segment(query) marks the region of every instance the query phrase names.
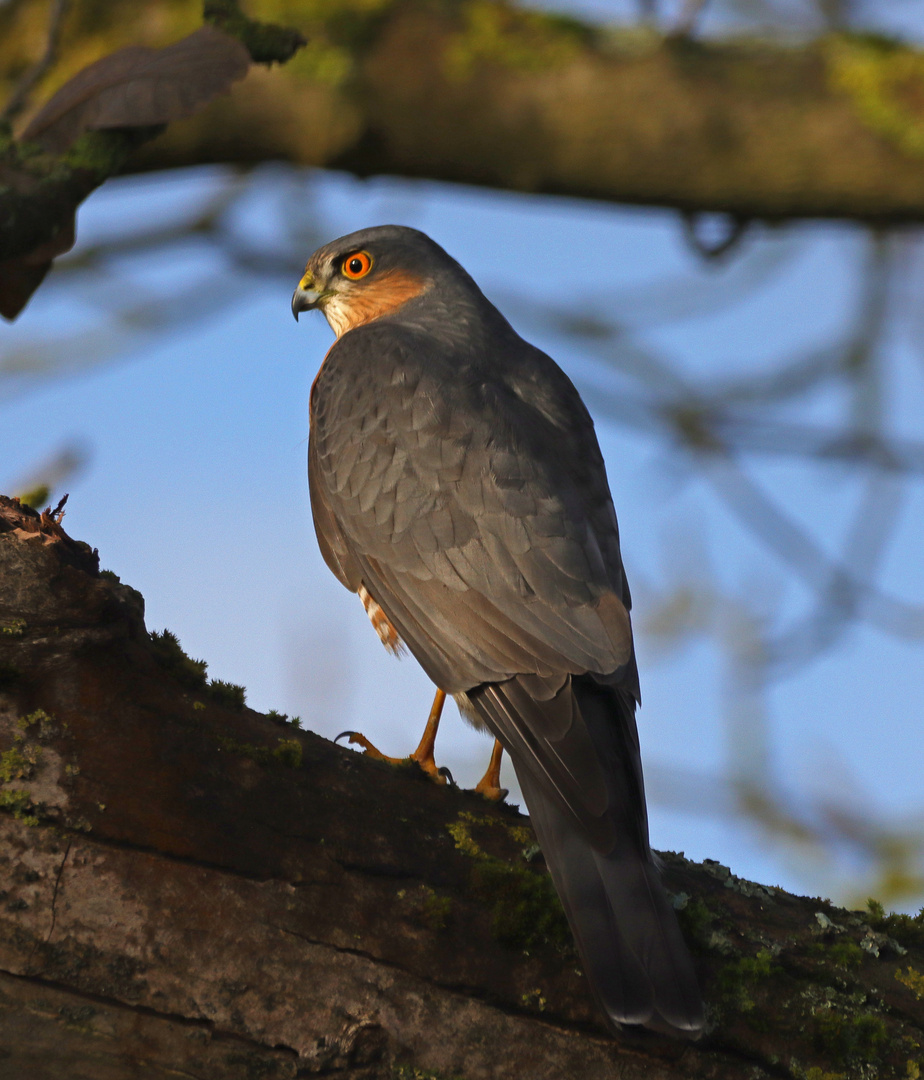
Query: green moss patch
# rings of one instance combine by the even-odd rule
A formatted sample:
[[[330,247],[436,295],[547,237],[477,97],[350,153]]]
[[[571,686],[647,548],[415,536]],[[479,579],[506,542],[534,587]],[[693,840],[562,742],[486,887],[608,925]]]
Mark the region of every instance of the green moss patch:
[[[909,965],[906,971],[899,970],[895,974],[896,979],[911,990],[919,1000],[924,1000],[924,975]]]
[[[914,916],[902,913],[886,913],[882,904],[871,897],[868,901],[867,921],[872,928],[893,938],[907,948],[919,947],[924,949],[924,907]]]
[[[20,742],[8,750],[0,754],[0,783],[6,783],[12,780],[22,779],[27,780],[34,776],[36,766],[41,756],[42,748],[35,744]],[[18,734],[17,739],[22,740],[22,736]]]
[[[860,967],[865,955],[863,949],[851,941],[844,940],[831,943],[820,942],[811,944],[807,949],[807,954],[820,960],[829,961],[840,967],[850,970],[854,970]]]
[[[28,793],[21,789],[10,789],[0,788],[0,810],[10,813],[14,817],[27,825],[33,826],[39,824],[39,816],[34,812],[35,808]]]
[[[391,1074],[392,1080],[462,1080],[462,1078],[457,1076],[449,1076],[443,1073],[422,1069],[409,1065],[396,1065],[392,1067]]]
[[[305,39],[298,30],[251,19],[243,14],[236,0],[204,0],[204,19],[240,40],[248,50],[253,61],[261,64],[286,63],[305,43]]]
[[[453,903],[451,897],[439,895],[434,889],[426,885],[421,885],[416,891],[415,895],[417,919],[421,925],[432,931],[440,931],[446,928],[452,915]]]
[[[265,714],[268,718],[273,720],[278,723],[290,725],[300,730],[302,729],[302,718],[299,716],[290,716],[275,709],[271,709]]]
[[[472,860],[470,883],[473,895],[491,909],[492,933],[496,940],[509,948],[527,951],[537,946],[550,944],[561,950],[573,948],[570,930],[559,900],[549,877],[524,865],[517,865],[486,852],[473,836],[473,829],[503,829],[523,848],[532,842],[531,832],[523,826],[511,826],[494,817],[477,815],[464,811],[447,829],[459,850]]]
[[[758,986],[769,979],[779,968],[773,962],[773,955],[768,949],[760,949],[754,957],[741,957],[724,965],[719,974],[717,984],[724,1001],[740,1012],[750,1012],[755,1009]]]
[[[207,688],[207,692],[214,701],[229,709],[242,710],[245,704],[245,690],[242,686],[221,680],[211,680]]]
[[[867,35],[837,35],[828,39],[822,47],[830,86],[849,97],[858,116],[865,125],[910,157],[924,157],[924,120],[921,113],[920,103],[924,88],[924,54],[884,38]]]
[[[158,662],[183,686],[190,690],[203,692],[211,698],[213,702],[226,708],[237,710],[243,709],[246,697],[245,687],[221,680],[209,680],[207,676],[207,661],[191,658],[183,649],[176,635],[166,629],[161,632],[151,632],[150,639]]]
[[[41,762],[43,751],[41,743],[48,740],[60,730],[55,718],[40,708],[17,720],[12,746],[0,753],[0,809],[29,825],[39,824],[40,807],[35,806],[30,793],[22,787],[9,786],[18,781],[28,782],[34,778]]]
[[[689,945],[693,947],[694,951],[703,952],[710,951],[714,914],[700,897],[692,897],[684,896],[684,902],[680,904],[674,904],[676,914],[685,939]]]
[[[832,1009],[816,1010],[814,1018],[814,1039],[817,1049],[839,1064],[868,1063],[879,1056],[888,1045],[889,1035],[885,1023],[880,1017],[870,1013],[852,1015]]]
[[[463,27],[453,38],[446,56],[448,74],[457,79],[468,78],[479,63],[487,63],[521,72],[536,73],[558,68],[574,60],[591,39],[592,35],[587,26],[565,16],[528,10],[487,0],[471,0],[460,8]]]
[[[178,682],[190,689],[204,689],[207,684],[207,661],[193,659],[186,654],[181,645],[177,636],[165,628],[161,633],[155,631],[149,635],[157,658],[161,665],[169,671]]]
[[[275,748],[260,746],[225,737],[218,737],[218,743],[222,750],[248,758],[264,766],[282,765],[292,768],[299,768],[302,763],[302,745],[298,740],[290,739],[280,739]]]

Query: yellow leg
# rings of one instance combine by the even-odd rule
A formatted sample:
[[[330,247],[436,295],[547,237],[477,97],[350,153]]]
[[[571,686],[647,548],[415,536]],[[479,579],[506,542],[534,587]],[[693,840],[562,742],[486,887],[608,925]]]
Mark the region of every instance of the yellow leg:
[[[408,757],[418,763],[422,769],[438,783],[445,784],[447,779],[436,766],[434,758],[434,747],[446,694],[441,689],[437,689],[424,731],[417,749]],[[347,731],[337,736],[336,741],[345,736],[350,743],[362,746],[365,754],[378,760],[382,760],[398,765],[409,758],[393,758],[383,754],[362,733]]]
[[[446,783],[446,778],[439,774],[434,758],[434,750],[436,737],[446,696],[443,690],[437,689],[423,734],[416,750],[410,755],[412,759],[417,761],[421,768],[441,783]]]
[[[491,801],[502,801],[508,793],[507,789],[500,788],[500,768],[503,748],[501,743],[496,738],[487,771],[476,786],[475,791]]]

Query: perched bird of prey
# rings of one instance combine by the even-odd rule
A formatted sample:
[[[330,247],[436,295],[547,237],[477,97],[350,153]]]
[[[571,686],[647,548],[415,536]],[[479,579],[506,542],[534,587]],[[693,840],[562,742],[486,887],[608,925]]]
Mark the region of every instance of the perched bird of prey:
[[[696,1035],[705,1021],[695,973],[650,848],[635,711],[639,690],[629,610],[630,596],[620,554],[617,521],[592,420],[573,384],[550,357],[521,338],[460,265],[425,234],[406,227],[382,226],[351,233],[314,252],[292,299],[293,314],[319,307],[337,336],[314,381],[310,401],[309,482],[315,528],[325,561],[344,586],[358,594],[384,642],[404,642],[439,689],[496,736],[511,758],[538,840],[576,940],[593,993],[611,1023],[643,1025],[676,1034]]]

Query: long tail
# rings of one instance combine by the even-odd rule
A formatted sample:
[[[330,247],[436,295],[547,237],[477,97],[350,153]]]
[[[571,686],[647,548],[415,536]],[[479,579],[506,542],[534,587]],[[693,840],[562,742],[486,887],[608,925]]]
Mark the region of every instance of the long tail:
[[[535,831],[573,933],[590,985],[602,1009],[613,1024],[638,1024],[673,1034],[695,1035],[704,1025],[703,1007],[694,968],[650,850],[633,704],[627,695],[588,676],[572,677],[561,691],[571,695],[572,723],[562,738],[560,722],[549,721],[551,708],[561,710],[561,701],[525,700],[525,684],[518,680],[479,688],[468,697],[510,753]],[[587,821],[587,807],[576,806],[581,796],[555,784],[541,765],[547,754],[563,759],[562,747],[572,742],[581,744],[585,753],[591,748],[605,774],[610,797],[596,821]],[[535,738],[545,722],[545,730],[560,737]],[[601,834],[616,838],[601,842]]]

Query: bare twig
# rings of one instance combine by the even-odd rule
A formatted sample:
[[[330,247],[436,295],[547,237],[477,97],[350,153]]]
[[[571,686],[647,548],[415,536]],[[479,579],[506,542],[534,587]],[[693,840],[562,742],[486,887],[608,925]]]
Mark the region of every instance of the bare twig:
[[[697,254],[708,260],[715,261],[729,255],[739,244],[749,230],[750,223],[748,219],[732,215],[726,216],[723,222],[724,234],[713,240],[703,235],[704,224],[717,221],[717,215],[686,212],[681,214],[684,230],[684,236],[689,245]]]
[[[708,0],[685,0],[672,29],[673,34],[679,36],[692,36],[700,16],[707,5]]]
[[[637,5],[640,19],[645,22],[651,25],[656,25],[658,19],[657,0],[637,0]]]
[[[51,68],[56,61],[62,26],[70,0],[52,0],[45,49],[41,58],[30,68],[25,73],[15,88],[0,118],[8,123],[15,119],[28,105],[30,95],[35,87]]]
[[[59,501],[50,515],[53,521],[60,524],[64,516],[64,507],[67,502],[69,497],[69,493],[65,493]]]
[[[829,559],[807,530],[798,525],[729,455],[715,456],[705,474],[712,480],[714,488],[745,526],[787,564],[808,587],[817,591],[844,590],[846,594],[863,596],[863,616],[891,633],[904,637],[918,638],[924,635],[924,607],[907,603],[882,591],[872,582],[853,572],[846,561]]]

